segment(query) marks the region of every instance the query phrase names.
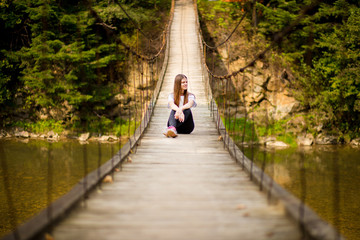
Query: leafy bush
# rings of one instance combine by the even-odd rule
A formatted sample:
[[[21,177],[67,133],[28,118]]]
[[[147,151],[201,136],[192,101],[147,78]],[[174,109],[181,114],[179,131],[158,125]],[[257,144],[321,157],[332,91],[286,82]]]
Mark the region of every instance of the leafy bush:
[[[63,121],[55,121],[54,119],[50,119],[48,120],[41,120],[33,123],[27,122],[16,122],[11,126],[20,128],[26,131],[27,131],[40,134],[42,133],[46,133],[50,131],[54,131],[56,133],[60,133],[64,131],[65,130]]]

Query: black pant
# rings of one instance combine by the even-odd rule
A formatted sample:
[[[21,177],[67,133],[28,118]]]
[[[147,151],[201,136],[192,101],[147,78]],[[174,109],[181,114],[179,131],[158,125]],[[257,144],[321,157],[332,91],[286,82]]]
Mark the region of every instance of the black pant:
[[[170,126],[174,126],[176,129],[177,133],[184,134],[189,134],[193,131],[194,127],[194,123],[192,113],[190,109],[185,109],[183,112],[185,117],[184,122],[181,122],[177,119],[175,119],[175,115],[176,111],[172,110],[170,113],[170,115],[167,124],[168,128]]]

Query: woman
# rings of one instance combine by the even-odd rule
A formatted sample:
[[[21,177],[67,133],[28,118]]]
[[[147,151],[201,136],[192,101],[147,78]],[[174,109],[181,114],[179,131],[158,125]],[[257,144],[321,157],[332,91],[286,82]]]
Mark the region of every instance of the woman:
[[[179,74],[175,77],[174,86],[174,93],[169,94],[168,101],[168,107],[172,109],[167,123],[168,128],[164,134],[167,137],[177,137],[177,133],[184,134],[189,134],[193,131],[194,127],[194,123],[192,113],[190,109],[192,107],[196,107],[195,95],[187,91],[188,85],[188,81],[187,77],[183,74]]]

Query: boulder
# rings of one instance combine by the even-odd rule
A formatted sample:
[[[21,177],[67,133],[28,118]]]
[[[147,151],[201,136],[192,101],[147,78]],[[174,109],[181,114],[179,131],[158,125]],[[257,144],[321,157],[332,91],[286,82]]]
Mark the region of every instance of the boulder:
[[[50,131],[46,134],[47,138],[53,138],[55,135],[54,131]]]
[[[281,148],[285,148],[289,147],[289,145],[281,141],[268,141],[270,142],[266,142],[266,147]]]
[[[4,138],[8,136],[8,133],[6,131],[2,130],[0,130],[0,138]]]
[[[338,143],[337,137],[335,136],[331,136],[323,134],[319,134],[316,139],[315,142],[316,144],[321,145],[334,145]]]
[[[83,133],[83,135],[82,133],[78,139],[80,142],[84,142],[88,140],[90,136],[90,133]]]
[[[30,136],[29,132],[25,131],[21,131],[19,132],[15,132],[15,137],[27,138],[31,137]]]
[[[6,134],[6,132],[5,131],[1,129],[0,132],[0,137],[4,137]]]
[[[38,134],[34,133],[30,133],[30,138],[38,138],[41,136]]]
[[[300,146],[309,146],[313,145],[314,141],[314,137],[311,134],[307,134],[303,136],[298,136],[297,139],[297,144]]]
[[[109,140],[113,141],[117,141],[118,139],[119,138],[114,135],[110,135],[109,138]]]
[[[267,141],[268,142],[276,141],[276,137],[274,136],[267,136],[265,137],[259,137],[259,139],[258,143],[262,145],[266,145]]]
[[[351,140],[350,144],[353,146],[360,146],[360,138],[356,138],[356,139]]]
[[[99,140],[100,141],[109,141],[110,139],[110,137],[106,135],[104,135],[100,137]]]

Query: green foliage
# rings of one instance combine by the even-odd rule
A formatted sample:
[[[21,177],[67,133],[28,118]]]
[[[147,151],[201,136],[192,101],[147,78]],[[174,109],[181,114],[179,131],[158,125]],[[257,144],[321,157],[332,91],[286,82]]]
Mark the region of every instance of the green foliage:
[[[360,2],[353,0],[335,0],[333,1],[321,1],[301,18],[296,26],[275,47],[273,55],[281,56],[288,63],[292,64],[288,66],[279,66],[291,71],[296,80],[290,83],[294,88],[296,97],[311,114],[317,113],[317,125],[321,124],[328,130],[333,130],[345,134],[350,132],[359,133],[360,109],[360,27]],[[203,25],[203,32],[207,39],[215,39],[223,29],[228,33],[227,29],[232,29],[236,23],[230,13],[226,16],[225,12],[231,13],[243,8],[247,13],[248,23],[244,23],[243,27],[249,40],[257,39],[265,39],[267,43],[250,42],[255,46],[267,46],[274,40],[274,36],[293,23],[300,15],[302,9],[314,2],[309,0],[270,0],[256,1],[256,19],[257,25],[255,29],[252,27],[254,22],[253,1],[240,1],[240,3],[225,3],[221,1],[214,1],[198,0],[198,7]],[[212,33],[206,32],[207,24],[217,23],[218,29],[213,26]],[[255,49],[253,54],[259,51]],[[269,62],[273,61],[271,56]]]
[[[286,143],[290,145],[291,146],[295,146],[297,145],[296,141],[296,137],[293,133],[289,132],[287,132],[287,124],[290,119],[283,119],[275,121],[274,121],[266,125],[262,125],[258,124],[256,127],[256,131],[258,135],[258,136],[262,137],[271,136],[275,136],[278,141],[281,141]]]
[[[85,126],[81,126],[80,122],[76,121],[73,125],[73,128],[77,130],[81,130],[83,132],[90,132],[97,133],[102,135],[107,134],[113,134],[119,137],[120,136],[131,136],[135,131],[138,126],[139,128],[139,122],[136,122],[132,119],[126,119],[118,117],[114,119],[110,119],[106,117],[91,116],[86,122],[87,123]]]
[[[9,89],[6,85],[10,82],[11,78],[9,75],[4,74],[6,71],[7,70],[11,68],[11,66],[8,60],[7,59],[3,59],[0,63],[0,70],[1,68],[0,75],[0,105],[4,103],[5,101],[10,99],[11,98],[11,94]]]
[[[243,3],[236,3],[220,1],[197,0],[198,7],[201,17],[204,21],[215,21],[220,28],[227,29],[233,24],[241,17],[241,13],[240,9],[243,9]]]
[[[221,119],[225,125],[228,132],[235,142],[258,142],[261,137],[271,136],[275,136],[277,140],[282,141],[292,146],[297,146],[296,140],[296,136],[292,133],[286,131],[286,127],[288,120],[280,120],[266,125],[262,125],[255,122],[248,118],[245,123],[245,118],[236,118],[231,117],[230,119]]]
[[[132,121],[125,120],[121,118],[116,118],[113,125],[112,130],[113,133],[117,136],[128,136],[129,134],[129,132],[131,136],[135,131],[136,129],[136,125],[138,128],[139,123],[134,123],[136,122]]]
[[[234,140],[234,141],[239,142],[257,142],[258,140],[259,134],[254,128],[254,123],[252,120],[243,118],[231,118],[229,119],[222,119],[227,130]]]
[[[140,27],[147,33],[152,33],[157,36],[162,30],[164,16],[169,12],[171,0],[125,1],[122,5],[136,23],[135,26],[118,5],[112,2],[101,0],[90,4],[107,26],[113,27],[110,35],[89,11],[88,2],[63,0],[59,1],[31,0],[27,1],[1,1],[0,8],[0,32],[5,33],[0,40],[0,106],[2,110],[0,116],[3,125],[9,124],[12,118],[20,112],[33,121],[38,121],[37,116],[40,109],[60,110],[66,107],[72,110],[69,114],[62,116],[64,122],[72,119],[73,125],[82,128],[86,121],[92,121],[93,112],[104,116],[99,125],[89,127],[95,130],[98,126],[101,131],[108,129],[109,123],[106,114],[109,109],[104,103],[123,90],[127,83],[128,67],[125,62],[126,53],[123,48],[114,43],[117,37],[128,40],[129,45],[135,46],[136,28]],[[140,48],[144,38],[140,36]]]
[[[301,83],[305,90],[305,98],[308,99],[305,103],[314,108],[318,108],[325,112],[328,117],[328,123],[338,128],[341,132],[356,131],[359,129],[357,125],[360,119],[360,113],[356,106],[356,102],[360,99],[360,67],[359,63],[360,57],[360,32],[359,28],[360,20],[360,8],[348,7],[349,11],[345,13],[335,5],[332,9],[337,9],[340,13],[344,14],[342,23],[333,25],[329,27],[328,32],[320,34],[318,39],[315,42],[315,47],[320,51],[312,61],[312,66],[302,66],[306,74]]]
[[[21,121],[22,122],[17,122],[13,123],[12,127],[18,127],[30,132],[37,133],[46,133],[50,131],[54,131],[56,133],[60,133],[64,131],[64,122],[62,121],[56,121],[52,119],[48,120],[41,120],[34,123],[29,122],[25,122]]]

